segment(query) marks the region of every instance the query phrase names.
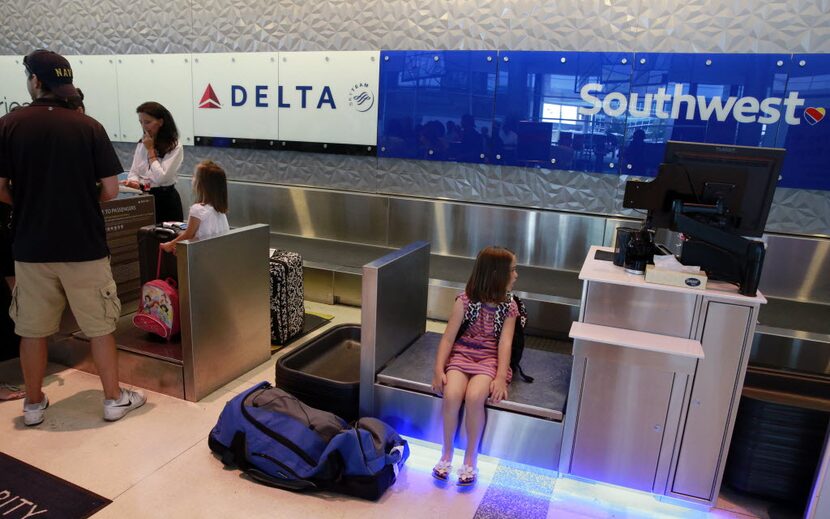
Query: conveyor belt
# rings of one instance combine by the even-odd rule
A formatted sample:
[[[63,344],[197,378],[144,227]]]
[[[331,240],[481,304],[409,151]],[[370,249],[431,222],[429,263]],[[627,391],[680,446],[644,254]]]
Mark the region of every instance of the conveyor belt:
[[[563,420],[570,379],[573,360],[572,356],[526,348],[522,360],[522,366],[527,374],[535,378],[534,383],[526,383],[515,375],[509,389],[509,399],[496,404],[488,403],[488,406],[554,420]],[[377,377],[378,381],[386,385],[422,392],[431,393],[431,381],[435,357],[441,335],[433,332],[427,332],[382,370]]]
[[[396,249],[384,247],[271,233],[271,247],[299,252],[303,257],[305,265],[360,274],[362,266]],[[582,283],[578,278],[578,272],[550,269],[519,265],[519,277],[514,288],[518,291],[570,299],[576,307],[581,297]],[[462,284],[466,283],[474,264],[474,259],[468,258],[432,254],[430,261],[430,278]]]
[[[761,306],[759,314],[759,324],[763,326],[800,331],[830,336],[830,305],[780,299],[768,298],[768,303]]]
[[[353,271],[360,274],[362,266],[396,250],[392,248],[313,238],[308,238],[291,235],[271,233],[270,247],[301,253],[305,264],[316,264],[336,270]]]
[[[519,277],[514,286],[514,290],[531,294],[541,294],[572,299],[577,306],[581,297],[582,283],[578,278],[578,272],[542,268],[529,266],[519,265],[518,270]],[[430,278],[457,282],[466,283],[474,265],[474,259],[438,255],[432,254],[430,262]]]

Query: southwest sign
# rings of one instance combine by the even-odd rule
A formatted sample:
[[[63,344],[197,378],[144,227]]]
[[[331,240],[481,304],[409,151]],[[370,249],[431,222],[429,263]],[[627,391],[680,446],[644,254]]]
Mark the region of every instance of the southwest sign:
[[[602,100],[595,95],[602,92],[604,85],[597,83],[587,83],[580,90],[580,98],[591,106],[578,108],[581,115],[594,115],[601,112],[609,116],[620,116],[626,113],[633,117],[656,117],[660,119],[715,120],[722,122],[731,116],[739,123],[751,123],[772,124],[778,122],[783,114],[784,122],[789,125],[800,125],[801,119],[795,115],[796,109],[805,105],[805,99],[800,97],[798,92],[792,91],[785,97],[770,97],[763,99],[748,96],[742,97],[730,96],[726,98],[695,96],[683,93],[684,84],[676,84],[670,95],[663,86],[658,88],[656,93],[642,93],[642,104],[639,105],[641,94],[633,93],[627,96],[619,92],[608,93]],[[817,124],[824,116],[824,109],[808,108],[805,112],[805,118],[811,124]]]

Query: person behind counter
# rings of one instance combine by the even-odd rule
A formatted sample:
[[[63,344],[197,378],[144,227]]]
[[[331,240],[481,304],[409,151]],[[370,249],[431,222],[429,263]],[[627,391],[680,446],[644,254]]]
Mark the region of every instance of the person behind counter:
[[[519,310],[509,293],[518,277],[515,255],[504,247],[488,247],[479,252],[464,292],[457,296],[449,321],[440,342],[436,357],[432,388],[437,394],[443,396],[442,412],[443,418],[443,454],[431,473],[439,480],[447,480],[452,468],[453,440],[458,423],[460,405],[464,401],[467,442],[463,466],[459,471],[457,484],[462,486],[474,484],[477,476],[476,466],[478,450],[485,422],[485,402],[488,396],[495,403],[507,397],[507,389],[511,379],[510,360],[513,335]]]
[[[175,188],[179,170],[183,161],[183,147],[178,140],[178,131],[172,115],[165,107],[156,102],[145,102],[137,107],[138,118],[143,130],[143,137],[137,146],[127,180],[122,183],[130,188],[146,190],[154,196],[155,202],[156,222],[175,221],[183,221],[183,213],[180,195]]]
[[[193,187],[196,197],[196,202],[190,208],[186,230],[174,239],[161,245],[162,249],[170,253],[175,253],[177,242],[184,240],[205,238],[221,234],[230,230],[226,214],[228,209],[226,174],[220,166],[209,160],[204,160],[195,167],[193,178]]]
[[[84,102],[85,96],[80,88],[76,87],[77,96],[72,97],[67,99],[67,103],[69,106],[71,108],[82,114],[85,114],[85,106]]]

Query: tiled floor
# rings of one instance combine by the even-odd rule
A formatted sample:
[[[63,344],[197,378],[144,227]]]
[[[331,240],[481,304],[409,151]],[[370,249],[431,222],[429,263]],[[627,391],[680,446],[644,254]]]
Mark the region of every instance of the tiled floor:
[[[411,440],[412,455],[395,486],[377,503],[330,494],[294,494],[258,485],[241,477],[238,471],[228,470],[209,452],[206,437],[226,401],[261,380],[273,381],[276,358],[297,346],[293,343],[268,361],[223,387],[197,404],[150,392],[147,404],[120,422],[106,423],[101,418],[102,393],[97,377],[51,364],[45,387],[51,402],[46,421],[37,428],[26,428],[20,419],[21,401],[0,403],[0,450],[114,501],[94,517],[98,518],[201,517],[371,518],[450,517],[457,519],[470,517],[573,518],[596,517],[764,517],[763,509],[756,515],[738,499],[720,499],[718,508],[706,513],[658,502],[651,496],[560,478],[554,473],[484,457],[480,459],[480,481],[473,489],[461,489],[453,484],[441,486],[429,474],[440,450],[434,445]],[[307,310],[336,315],[331,324],[312,333],[315,337],[334,324],[361,322],[359,309],[307,303]],[[16,361],[0,362],[0,380],[20,382],[20,373]],[[429,323],[428,330],[442,332],[444,323]]]

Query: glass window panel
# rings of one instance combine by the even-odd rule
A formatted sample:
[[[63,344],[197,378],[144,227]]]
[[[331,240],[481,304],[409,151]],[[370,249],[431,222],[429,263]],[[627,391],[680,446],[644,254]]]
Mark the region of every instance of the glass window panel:
[[[787,63],[790,57],[784,55],[756,54],[685,54],[639,53],[635,56],[628,118],[622,155],[623,173],[650,176],[654,176],[662,160],[666,140],[733,144],[751,146],[775,146],[775,137],[783,119],[780,111],[786,80],[786,66],[779,66],[777,62]]]
[[[789,78],[785,97],[791,97],[799,99],[791,103],[803,103],[793,108],[790,120],[791,124],[783,124],[779,126],[775,144],[787,150],[779,186],[805,189],[830,190],[830,177],[828,165],[830,161],[830,121],[825,115],[830,109],[830,54],[811,54],[809,55],[794,55],[789,62]]]
[[[497,86],[495,113],[488,156],[493,162],[519,166],[613,173],[619,173],[619,155],[625,129],[625,116],[591,111],[592,101],[584,96],[585,91],[594,88],[593,95],[601,104],[609,94],[628,95],[631,73],[632,53],[530,52],[500,52],[498,63],[500,79]]]
[[[477,51],[385,51],[381,53],[378,146],[379,156],[433,160],[472,162],[484,162],[493,115],[494,97],[498,84],[502,79],[497,75],[496,52]]]

